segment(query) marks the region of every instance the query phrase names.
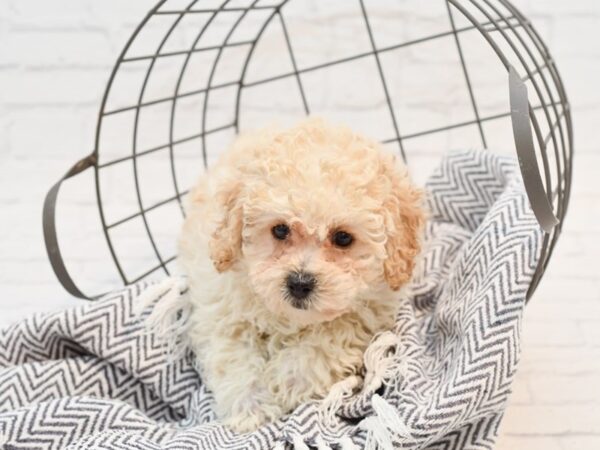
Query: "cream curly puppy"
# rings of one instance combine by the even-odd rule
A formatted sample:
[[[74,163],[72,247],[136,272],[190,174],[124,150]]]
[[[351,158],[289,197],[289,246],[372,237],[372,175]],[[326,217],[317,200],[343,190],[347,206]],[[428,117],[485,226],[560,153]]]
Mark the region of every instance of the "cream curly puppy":
[[[190,194],[186,221],[179,241],[180,260],[187,276],[192,309],[189,337],[205,382],[215,395],[217,416],[236,431],[250,431],[289,412],[306,400],[323,398],[333,384],[349,376],[360,374],[364,352],[375,333],[392,327],[401,297],[398,290],[409,281],[420,246],[419,237],[424,220],[420,191],[411,184],[405,168],[394,156],[384,153],[379,144],[343,128],[312,118],[286,131],[267,130],[241,137]]]

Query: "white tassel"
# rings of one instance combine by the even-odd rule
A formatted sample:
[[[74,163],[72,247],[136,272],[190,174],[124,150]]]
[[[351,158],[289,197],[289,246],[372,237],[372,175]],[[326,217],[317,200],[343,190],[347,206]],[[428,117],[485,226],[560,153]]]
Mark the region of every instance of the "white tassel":
[[[400,345],[400,339],[397,335],[390,331],[386,331],[378,336],[368,347],[364,356],[364,365],[366,370],[364,388],[368,392],[378,389],[394,366],[395,362],[395,354],[389,355],[390,349],[396,346]]]
[[[400,417],[395,409],[387,401],[377,394],[372,395],[372,404],[376,415],[368,417],[360,422],[359,426],[367,431],[367,442],[365,446],[366,449],[374,450],[380,447],[386,450],[393,449],[393,444],[391,432],[400,440],[405,442],[411,438],[411,432],[408,426]]]
[[[158,283],[152,284],[148,286],[136,297],[134,307],[138,315],[141,315],[145,310],[151,306],[161,297],[167,292],[171,290],[177,279],[172,277],[168,277]]]
[[[335,384],[331,387],[327,396],[320,402],[318,410],[321,418],[326,425],[332,425],[335,419],[335,415],[342,405],[343,401],[352,395],[354,389],[358,387],[363,380],[357,376],[351,376]]]
[[[285,443],[283,441],[279,441],[273,446],[272,450],[285,450]]]
[[[330,446],[325,442],[321,436],[317,436],[316,440],[315,438],[315,442],[317,449],[318,450],[332,450]]]
[[[407,425],[400,417],[396,409],[380,396],[377,394],[372,395],[372,406],[376,413],[378,418],[382,423],[385,426],[400,437],[408,440],[411,436],[411,431]]]
[[[376,450],[381,447],[384,450],[394,450],[392,440],[389,432],[382,422],[375,416],[371,416],[362,420],[359,425],[359,427],[367,431],[367,436],[365,446],[365,450]]]
[[[309,448],[300,435],[295,435],[293,438],[293,445],[295,450],[310,450]]]
[[[184,334],[187,324],[190,312],[190,305],[186,296],[182,294],[186,287],[184,279],[180,278],[168,278],[158,284],[151,286],[147,289],[138,297],[137,301],[142,309],[146,308],[153,305],[152,310],[145,320],[145,323],[149,331],[159,338],[165,341],[167,352],[172,358],[176,358],[185,349],[185,345],[179,341]]]
[[[339,440],[339,442],[340,450],[359,450],[358,448],[348,436],[345,436]]]

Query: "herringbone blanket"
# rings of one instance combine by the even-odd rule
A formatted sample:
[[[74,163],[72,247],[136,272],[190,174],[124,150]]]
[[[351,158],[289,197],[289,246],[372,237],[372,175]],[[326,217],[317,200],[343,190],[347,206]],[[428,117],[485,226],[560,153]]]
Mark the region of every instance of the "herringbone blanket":
[[[0,332],[0,442],[6,449],[69,448],[183,449],[226,448],[381,448],[476,449],[492,447],[517,367],[522,313],[526,294],[538,257],[542,234],[529,207],[515,160],[486,152],[460,152],[446,157],[429,181],[431,221],[427,228],[424,260],[413,286],[413,302],[404,302],[394,329],[377,337],[365,355],[365,381],[361,390],[349,382],[335,387],[327,401],[304,404],[289,416],[248,435],[236,435],[214,420],[211,396],[194,369],[190,352],[167,354],[162,340],[148,332],[136,310],[142,285],[134,286],[64,312],[35,316]]]

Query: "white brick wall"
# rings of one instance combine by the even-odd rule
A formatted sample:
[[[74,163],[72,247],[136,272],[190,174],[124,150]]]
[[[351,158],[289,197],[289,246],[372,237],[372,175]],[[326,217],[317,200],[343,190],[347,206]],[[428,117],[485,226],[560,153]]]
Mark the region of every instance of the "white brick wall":
[[[85,0],[2,0],[0,10],[0,325],[37,311],[51,310],[76,304],[57,283],[46,259],[41,228],[41,204],[47,190],[72,163],[92,150],[97,110],[112,64],[132,30],[155,1]],[[528,15],[540,31],[558,63],[572,104],[575,128],[576,163],[571,208],[562,237],[545,278],[526,312],[524,350],[514,394],[501,430],[499,449],[575,449],[600,448],[600,331],[600,278],[597,261],[600,249],[599,186],[596,173],[599,163],[597,131],[600,119],[600,38],[600,2],[593,0],[514,0],[515,5]],[[102,287],[112,276],[102,264],[107,253],[97,229],[97,214],[90,194],[90,177],[73,182],[62,198],[59,215],[69,219],[60,224],[66,241],[86,243],[69,247],[75,272]],[[435,104],[413,111],[418,122],[433,116]],[[369,2],[382,12],[405,4],[386,0]],[[326,94],[315,85],[311,100],[328,108]],[[414,58],[410,69],[426,74],[427,58]],[[420,1],[421,8],[428,9],[428,3]],[[316,3],[310,0],[307,7],[314,8]]]

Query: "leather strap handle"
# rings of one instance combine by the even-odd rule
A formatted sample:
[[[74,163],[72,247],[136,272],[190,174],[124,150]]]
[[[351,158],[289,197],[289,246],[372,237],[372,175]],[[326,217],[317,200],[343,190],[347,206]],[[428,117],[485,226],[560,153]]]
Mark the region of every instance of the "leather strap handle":
[[[526,86],[514,68],[510,65],[509,72],[509,84],[512,127],[519,164],[526,192],[537,221],[545,232],[550,233],[559,222],[553,211],[552,206],[543,185],[536,156],[530,119],[530,108]]]
[[[46,249],[50,262],[55,274],[62,285],[71,295],[83,299],[90,300],[91,298],[82,293],[69,274],[67,270],[59,248],[56,229],[55,215],[58,195],[62,182],[96,165],[97,158],[94,152],[79,161],[50,189],[45,198],[43,209],[43,230]]]

